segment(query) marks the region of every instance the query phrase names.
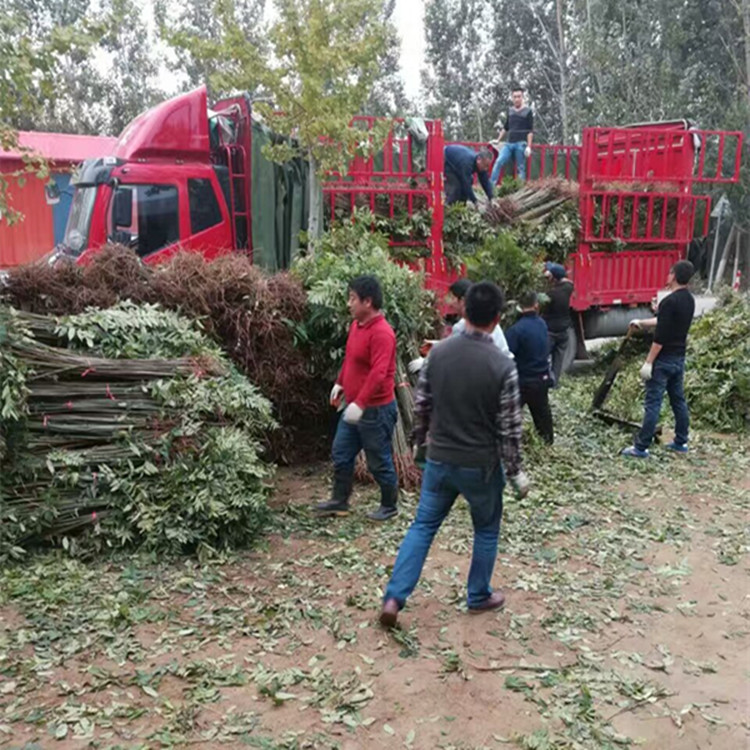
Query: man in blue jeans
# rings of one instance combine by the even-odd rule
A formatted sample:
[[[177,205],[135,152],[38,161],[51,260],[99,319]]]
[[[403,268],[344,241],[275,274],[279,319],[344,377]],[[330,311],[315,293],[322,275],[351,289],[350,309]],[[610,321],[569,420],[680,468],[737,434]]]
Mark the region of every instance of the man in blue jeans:
[[[694,266],[688,261],[679,261],[670,269],[667,285],[672,292],[663,299],[659,306],[656,318],[632,321],[630,325],[639,328],[655,327],[653,342],[640,373],[646,388],[643,423],[633,445],[624,449],[622,455],[640,458],[648,458],[650,445],[653,439],[658,422],[665,390],[668,395],[675,419],[675,439],[665,447],[679,453],[688,453],[689,414],[683,387],[685,364],[686,340],[695,310],[695,301],[687,286],[694,273]]]
[[[331,500],[317,505],[315,509],[319,515],[346,516],[349,512],[349,499],[352,491],[355,460],[360,451],[364,450],[368,468],[380,487],[381,494],[380,507],[367,515],[373,521],[384,521],[397,515],[398,481],[392,457],[392,438],[397,419],[394,386],[396,340],[394,332],[382,314],[382,292],[378,279],[366,274],[350,281],[348,306],[354,320],[349,331],[342,368],[329,396],[331,405],[340,409],[346,403],[339,420],[332,448],[334,479]]]
[[[533,138],[533,110],[524,104],[524,89],[516,84],[512,91],[511,98],[513,105],[507,112],[503,120],[499,123],[502,127],[497,141],[492,143],[499,148],[499,154],[492,170],[490,181],[493,187],[497,184],[502,168],[515,160],[518,179],[525,181],[526,177],[526,160],[530,157]],[[500,149],[500,143],[507,134],[507,143]]]
[[[384,598],[380,622],[390,628],[396,624],[398,613],[417,584],[433,539],[460,493],[469,504],[474,530],[474,546],[468,580],[468,609],[471,614],[497,609],[505,603],[502,591],[492,591],[490,583],[496,559],[506,473],[519,495],[526,495],[529,484],[521,465],[521,417],[517,374],[514,362],[494,345],[491,334],[498,323],[504,300],[502,293],[493,283],[481,282],[470,287],[465,300],[467,328],[461,335],[447,339],[433,347],[420,373],[415,402],[416,424],[413,437],[415,446],[421,446],[427,437],[427,458],[416,516],[401,546]]]

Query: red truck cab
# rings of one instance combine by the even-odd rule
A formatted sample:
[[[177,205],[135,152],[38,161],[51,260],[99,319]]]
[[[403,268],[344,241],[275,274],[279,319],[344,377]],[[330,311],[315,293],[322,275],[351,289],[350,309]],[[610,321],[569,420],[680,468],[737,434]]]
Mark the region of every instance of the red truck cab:
[[[205,86],[157,105],[134,120],[121,135],[111,155],[85,162],[75,179],[75,192],[63,243],[57,250],[83,263],[106,242],[115,241],[131,247],[147,264],[166,260],[179,249],[198,252],[209,259],[236,249],[247,250],[249,243],[249,150],[242,141],[249,140],[250,104],[243,96],[220,103],[221,112],[209,112]]]

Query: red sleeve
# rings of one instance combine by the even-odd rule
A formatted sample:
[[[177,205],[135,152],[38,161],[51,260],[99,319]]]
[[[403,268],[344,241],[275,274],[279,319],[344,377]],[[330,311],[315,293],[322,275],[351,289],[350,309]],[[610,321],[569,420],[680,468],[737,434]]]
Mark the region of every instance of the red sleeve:
[[[363,409],[368,407],[374,393],[379,390],[381,386],[392,387],[392,383],[389,374],[390,365],[395,356],[396,344],[395,336],[390,329],[385,328],[374,332],[370,340],[371,360],[371,367],[367,377],[354,401]]]

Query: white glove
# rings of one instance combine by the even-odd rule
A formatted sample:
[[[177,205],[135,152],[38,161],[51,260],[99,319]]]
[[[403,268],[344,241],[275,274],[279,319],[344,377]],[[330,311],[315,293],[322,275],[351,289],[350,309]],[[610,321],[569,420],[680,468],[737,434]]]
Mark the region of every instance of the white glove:
[[[530,481],[524,472],[521,471],[515,476],[508,479],[514,489],[517,497],[520,499],[526,497],[530,488]]]
[[[335,384],[332,389],[330,393],[329,401],[331,405],[335,407],[338,406],[344,390],[342,386],[338,384]]]
[[[355,403],[350,403],[343,412],[343,418],[346,423],[354,425],[358,423],[363,415],[364,410]]]
[[[422,368],[425,361],[423,357],[419,357],[409,362],[408,369],[411,374],[415,374],[419,372]]]
[[[642,328],[642,324],[641,319],[634,319],[629,322],[629,326],[633,327],[637,329],[641,329]]]
[[[526,158],[530,157],[531,153],[531,147],[527,145],[525,148],[524,153],[524,154]]]
[[[649,380],[652,378],[653,370],[653,364],[646,362],[640,370],[640,377],[644,382]]]

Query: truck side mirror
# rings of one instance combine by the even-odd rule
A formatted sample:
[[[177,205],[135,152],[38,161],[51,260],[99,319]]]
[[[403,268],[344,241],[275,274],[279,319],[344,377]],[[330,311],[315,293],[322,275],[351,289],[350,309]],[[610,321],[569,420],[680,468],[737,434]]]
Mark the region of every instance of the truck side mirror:
[[[47,205],[57,205],[60,201],[60,191],[58,186],[55,182],[51,182],[46,184],[44,189],[45,193],[45,198]]]
[[[118,227],[129,227],[132,223],[132,209],[133,193],[132,189],[128,188],[119,187],[114,194],[114,199],[112,215],[112,220],[113,230],[117,230]]]

